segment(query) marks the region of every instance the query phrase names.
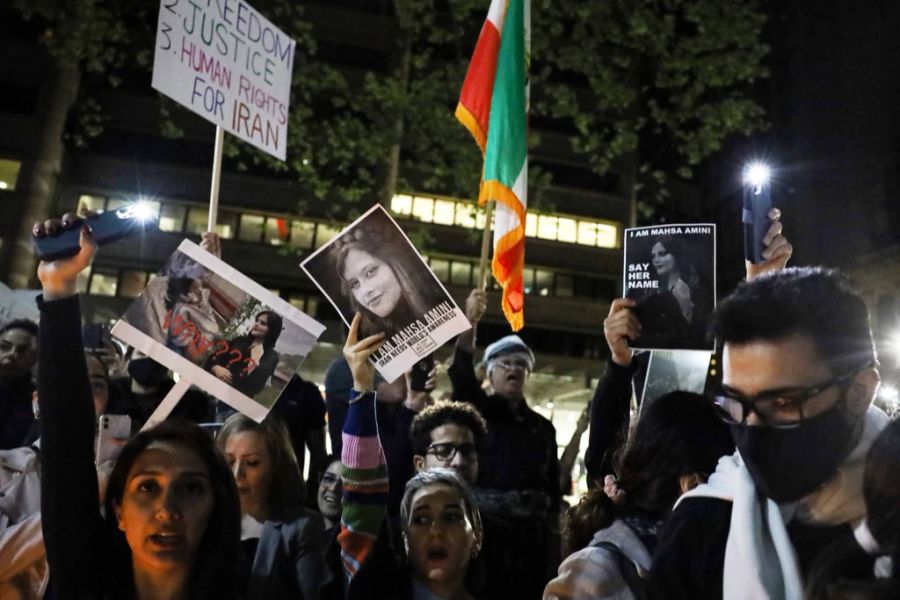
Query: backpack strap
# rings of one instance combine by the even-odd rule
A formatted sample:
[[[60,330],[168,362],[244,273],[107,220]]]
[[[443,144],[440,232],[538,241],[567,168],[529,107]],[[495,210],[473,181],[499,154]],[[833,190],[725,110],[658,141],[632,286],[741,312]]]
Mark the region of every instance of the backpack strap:
[[[621,550],[617,545],[611,542],[604,541],[602,542],[592,542],[590,546],[600,548],[606,550],[614,555],[618,560],[620,571],[629,589],[637,600],[647,600],[647,593],[645,583],[638,573],[634,564]]]

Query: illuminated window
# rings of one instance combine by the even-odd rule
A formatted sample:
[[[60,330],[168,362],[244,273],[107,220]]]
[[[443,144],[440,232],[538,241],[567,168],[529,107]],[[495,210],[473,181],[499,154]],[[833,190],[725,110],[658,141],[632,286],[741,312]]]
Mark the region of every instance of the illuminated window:
[[[413,200],[411,195],[394,195],[391,202],[391,210],[397,214],[404,215],[410,215],[412,212],[412,206]]]
[[[219,210],[217,216],[216,231],[222,239],[231,239],[235,236],[238,225],[239,215],[236,211],[226,210]]]
[[[467,286],[471,285],[471,262],[453,261],[451,265],[451,273],[450,282],[454,284]]]
[[[531,237],[535,237],[537,233],[537,222],[538,220],[537,215],[532,212],[528,212],[526,215],[526,236]]]
[[[450,278],[450,261],[447,260],[431,258],[430,263],[431,268],[437,278],[443,282],[448,282]]]
[[[21,162],[19,161],[7,159],[0,159],[0,191],[15,191],[19,174],[21,166]]]
[[[188,211],[187,223],[186,228],[186,233],[199,235],[202,233],[207,231],[208,221],[208,208],[204,207],[191,207]]]
[[[118,197],[108,199],[106,209],[109,210],[116,210],[123,207],[131,203],[127,199],[119,197]]]
[[[90,278],[89,293],[94,295],[115,296],[117,288],[117,277],[116,273],[107,273],[99,272],[95,270]]]
[[[131,298],[136,298],[143,290],[146,284],[147,277],[147,273],[142,271],[133,271],[127,270],[122,272],[121,282],[118,289],[118,295],[122,297]]]
[[[553,273],[554,272],[542,269],[535,269],[535,292],[541,296],[547,296],[551,295],[553,286]]]
[[[306,297],[306,307],[304,311],[307,314],[313,317],[316,317],[318,310],[318,299],[313,297]]]
[[[272,245],[280,245],[286,242],[289,232],[287,220],[274,217],[269,217],[266,219],[265,232],[265,240]]]
[[[101,196],[82,194],[79,197],[77,210],[80,214],[87,210],[99,213],[104,212],[106,197]]]
[[[297,248],[308,249],[312,248],[315,231],[315,223],[304,221],[293,221],[291,224],[291,232],[290,237],[292,245]]]
[[[78,273],[76,281],[76,288],[79,294],[87,294],[92,267],[88,267],[88,268]]]
[[[430,198],[418,196],[414,198],[413,210],[412,213],[415,218],[425,222],[432,222],[434,217],[434,200]]]
[[[340,228],[325,224],[318,224],[316,228],[315,248],[319,248],[335,236],[340,232]]]
[[[577,224],[575,219],[559,217],[558,220],[558,224],[557,229],[558,235],[557,237],[558,241],[570,243],[575,243],[576,241]]]
[[[597,224],[595,223],[581,221],[578,225],[578,233],[577,242],[582,245],[597,246]]]
[[[477,210],[474,202],[470,203],[461,203],[457,203],[455,219],[455,225],[471,229],[476,228],[476,215],[479,211]]]
[[[597,230],[598,246],[606,248],[613,248],[617,247],[618,235],[618,228],[615,226],[607,224],[597,224]]]
[[[240,218],[240,225],[238,238],[243,241],[256,242],[261,242],[262,238],[265,221],[265,217],[261,215],[242,214]]]
[[[159,227],[161,231],[170,232],[175,232],[180,233],[183,227],[186,211],[186,207],[175,204],[164,204],[161,208],[160,212]]]
[[[455,215],[456,203],[451,201],[437,199],[434,204],[434,223],[449,225],[454,225]]]
[[[535,272],[533,268],[526,267],[523,271],[523,285],[525,294],[531,294],[533,290],[534,284],[534,280]]]
[[[268,291],[272,294],[277,297],[280,297],[280,290],[276,288],[268,288]]]
[[[557,236],[557,217],[546,215],[539,215],[538,220],[537,235],[539,238],[551,240],[556,240]]]

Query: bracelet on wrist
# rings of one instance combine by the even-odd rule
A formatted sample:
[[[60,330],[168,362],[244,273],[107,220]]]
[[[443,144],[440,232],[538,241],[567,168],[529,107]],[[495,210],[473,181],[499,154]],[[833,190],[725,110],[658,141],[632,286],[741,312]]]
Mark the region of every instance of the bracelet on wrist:
[[[374,390],[361,390],[351,389],[351,393],[349,401],[349,405],[355,403],[359,401],[368,394],[374,393]]]

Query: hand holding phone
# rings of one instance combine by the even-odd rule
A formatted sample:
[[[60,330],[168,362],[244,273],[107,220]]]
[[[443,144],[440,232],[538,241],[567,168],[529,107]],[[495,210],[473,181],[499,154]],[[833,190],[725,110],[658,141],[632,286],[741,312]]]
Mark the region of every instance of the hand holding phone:
[[[64,221],[61,229],[55,232],[38,231],[32,239],[38,257],[44,261],[52,261],[73,256],[79,253],[79,236],[83,226],[89,226],[95,244],[101,246],[135,234],[156,231],[158,227],[158,217],[149,203],[136,202],[120,208],[81,218],[69,218]]]
[[[429,355],[413,365],[410,377],[410,390],[422,392],[426,391],[426,385],[429,375],[434,368],[434,359],[433,355]]]
[[[131,418],[127,415],[105,414],[100,416],[96,453],[96,464],[100,464],[117,458],[122,448],[131,435]]]
[[[744,171],[743,202],[742,221],[744,225],[744,239],[745,259],[754,264],[760,264],[766,261],[762,254],[765,250],[764,239],[770,227],[769,211],[772,207],[771,189],[769,168],[761,163],[754,163],[746,167]]]

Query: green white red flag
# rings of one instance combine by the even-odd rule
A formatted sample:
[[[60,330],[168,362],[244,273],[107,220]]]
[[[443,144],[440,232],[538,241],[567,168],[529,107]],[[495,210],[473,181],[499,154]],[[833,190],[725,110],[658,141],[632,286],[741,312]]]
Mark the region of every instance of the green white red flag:
[[[528,83],[527,74],[530,18],[528,0],[492,0],[467,73],[455,114],[473,136],[484,154],[483,172],[478,202],[482,205],[495,200],[494,247],[491,273],[503,288],[502,309],[514,332],[524,326],[524,291],[523,286],[524,250],[527,197],[527,126]]]

